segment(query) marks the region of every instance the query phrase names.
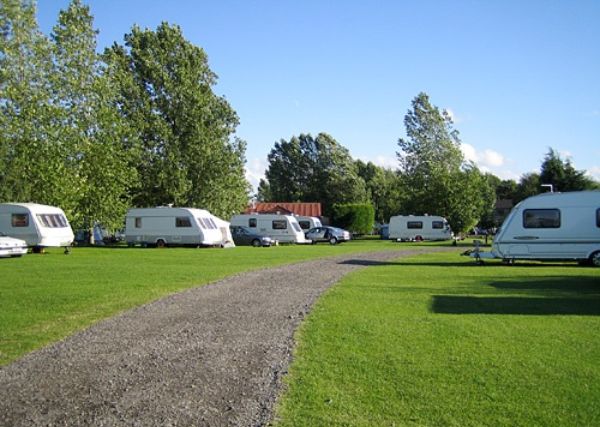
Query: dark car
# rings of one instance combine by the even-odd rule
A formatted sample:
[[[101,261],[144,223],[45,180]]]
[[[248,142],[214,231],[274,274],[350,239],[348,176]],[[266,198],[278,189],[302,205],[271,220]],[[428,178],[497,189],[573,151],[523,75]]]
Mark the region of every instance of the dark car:
[[[346,230],[341,229],[336,227],[326,226],[322,226],[313,228],[306,232],[306,238],[312,241],[313,245],[319,242],[328,242],[333,245],[342,242],[351,240],[351,234]]]
[[[242,226],[230,226],[231,233],[235,244],[239,246],[246,245],[251,245],[255,247],[267,247],[272,245],[273,241],[271,237],[266,236],[262,236],[257,234],[246,227]]]

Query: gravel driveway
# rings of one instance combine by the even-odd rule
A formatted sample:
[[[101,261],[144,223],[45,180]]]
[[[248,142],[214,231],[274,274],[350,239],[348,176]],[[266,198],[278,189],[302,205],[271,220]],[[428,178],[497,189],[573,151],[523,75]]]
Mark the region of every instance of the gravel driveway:
[[[30,354],[10,365],[0,368],[0,426],[42,425],[145,426],[263,426],[270,421],[274,404],[291,358],[294,332],[315,301],[325,290],[351,271],[421,251],[400,251],[355,254],[294,264],[237,275],[212,284],[173,295],[101,322],[56,344]]]

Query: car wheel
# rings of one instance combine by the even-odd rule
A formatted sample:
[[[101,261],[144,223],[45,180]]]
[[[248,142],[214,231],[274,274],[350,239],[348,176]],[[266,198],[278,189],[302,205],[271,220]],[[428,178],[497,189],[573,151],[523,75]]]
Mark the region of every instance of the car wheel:
[[[156,245],[158,248],[162,248],[166,247],[166,243],[163,239],[159,239],[158,241],[157,239]]]
[[[253,247],[260,247],[261,245],[261,243],[259,239],[253,239],[251,243]]]
[[[335,237],[331,237],[329,240],[329,242],[332,246],[333,245],[337,244],[338,241],[337,240]]]
[[[600,251],[596,251],[591,255],[589,259],[590,261],[590,265],[594,266],[595,267],[600,267]]]

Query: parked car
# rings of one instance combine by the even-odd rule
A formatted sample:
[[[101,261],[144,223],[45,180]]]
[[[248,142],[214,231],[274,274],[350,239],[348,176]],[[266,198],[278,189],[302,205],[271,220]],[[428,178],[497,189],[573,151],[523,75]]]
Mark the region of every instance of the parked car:
[[[339,243],[350,240],[352,235],[346,230],[344,230],[336,227],[326,226],[311,228],[306,234],[306,238],[312,241],[312,244],[316,244],[318,242],[328,242],[333,245]]]
[[[268,236],[262,236],[252,231],[246,227],[242,226],[230,226],[231,233],[234,241],[235,245],[239,246],[244,245],[251,245],[255,247],[270,247],[273,243],[273,239]]]
[[[26,241],[20,239],[14,238],[8,236],[4,233],[0,232],[0,257],[19,257],[27,253],[28,247]]]

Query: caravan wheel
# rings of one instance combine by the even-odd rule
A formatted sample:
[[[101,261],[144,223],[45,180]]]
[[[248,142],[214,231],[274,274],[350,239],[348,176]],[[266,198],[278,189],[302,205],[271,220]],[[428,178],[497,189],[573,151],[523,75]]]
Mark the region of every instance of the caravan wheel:
[[[164,248],[166,246],[166,242],[162,239],[158,239],[160,240],[157,240],[156,245],[158,248]]]
[[[590,257],[590,264],[595,267],[600,267],[600,251],[595,251]]]

